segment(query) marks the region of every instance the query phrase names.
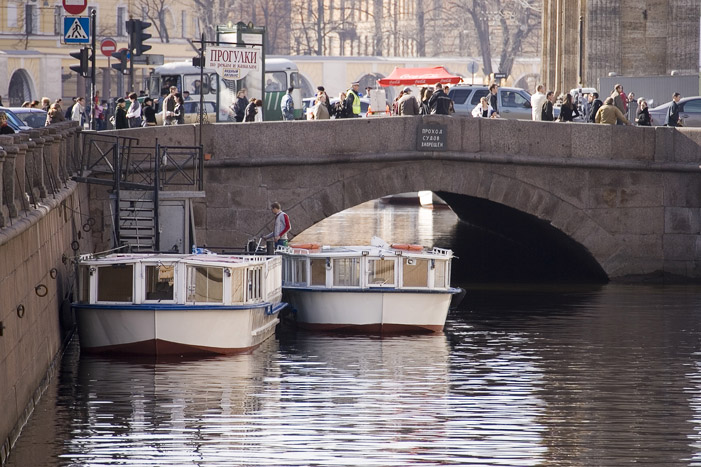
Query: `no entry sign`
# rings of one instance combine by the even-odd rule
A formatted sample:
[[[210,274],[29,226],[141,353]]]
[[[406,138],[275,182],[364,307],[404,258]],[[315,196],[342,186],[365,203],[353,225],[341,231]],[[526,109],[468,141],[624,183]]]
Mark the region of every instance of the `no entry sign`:
[[[106,38],[101,41],[100,48],[103,55],[110,57],[117,49],[117,45],[115,40],[111,38]]]
[[[64,8],[68,14],[73,15],[78,15],[82,13],[87,7],[87,0],[62,0]]]

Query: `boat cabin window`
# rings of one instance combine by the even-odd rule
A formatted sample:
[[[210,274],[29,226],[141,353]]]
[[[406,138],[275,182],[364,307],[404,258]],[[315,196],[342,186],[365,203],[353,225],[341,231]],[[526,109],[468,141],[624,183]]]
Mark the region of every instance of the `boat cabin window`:
[[[286,272],[285,270],[286,283],[287,282],[291,284],[306,285],[307,283],[307,258],[289,258],[285,263]]]
[[[79,285],[79,301],[85,303],[89,302],[90,286],[90,281],[89,266],[81,266],[79,276],[80,280]]]
[[[379,285],[390,286],[395,284],[395,263],[394,259],[368,259],[368,285]]]
[[[107,266],[97,267],[97,300],[101,302],[133,302],[133,264],[113,264]]]
[[[408,287],[428,287],[428,276],[429,260],[427,259],[413,258],[403,258],[403,286]]]
[[[448,287],[448,283],[449,279],[447,275],[447,261],[443,260],[433,260],[435,269],[434,278],[434,287],[439,288],[443,288]]]
[[[262,286],[261,282],[262,272],[262,265],[257,267],[251,267],[247,269],[247,274],[248,294],[247,301],[256,301],[262,299]]]
[[[339,258],[333,260],[333,285],[337,286],[356,287],[360,286],[360,258]]]
[[[145,270],[146,274],[145,295],[145,300],[174,300],[174,271],[175,267],[172,265],[146,265]]]
[[[244,293],[245,289],[244,276],[244,270],[241,268],[234,268],[232,271],[232,303],[243,303],[245,299]]]
[[[188,278],[187,301],[192,302],[223,302],[223,268],[195,266],[190,266],[188,269]]]
[[[310,285],[313,286],[326,286],[326,266],[327,258],[311,258],[310,261],[311,278]]]

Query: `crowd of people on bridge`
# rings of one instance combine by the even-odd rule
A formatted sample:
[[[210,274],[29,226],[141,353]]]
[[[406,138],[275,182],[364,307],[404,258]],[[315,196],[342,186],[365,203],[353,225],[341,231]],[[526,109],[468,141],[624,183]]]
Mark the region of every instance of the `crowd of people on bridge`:
[[[58,98],[53,102],[46,96],[39,101],[25,102],[22,107],[41,108],[47,112],[46,126],[66,120],[73,120],[86,127],[92,115],[95,130],[106,130],[108,120],[115,129],[139,128],[159,125],[185,124],[185,102],[190,100],[189,91],[180,92],[176,86],[170,85],[162,92],[160,110],[156,110],[158,101],[148,97],[143,90],[138,94],[131,92],[115,101],[114,112],[109,119],[107,102],[101,99],[98,91],[91,105],[87,105],[84,97],[75,97],[64,111],[62,99]],[[647,101],[643,98],[636,99],[633,92],[626,94],[621,84],[616,84],[610,95],[602,100],[597,92],[574,96],[568,93],[561,97],[558,107],[554,91],[545,91],[544,84],[539,84],[531,98],[532,120],[566,122],[578,121],[598,124],[651,126],[653,122],[649,112]],[[450,97],[448,85],[437,83],[432,86],[421,86],[416,97],[411,87],[403,87],[395,99],[383,109],[373,111],[369,108],[367,114],[407,116],[432,115],[453,115],[455,111],[454,103]],[[362,116],[361,98],[369,96],[373,89],[367,86],[363,95],[360,91],[360,82],[353,82],[345,92],[341,92],[333,104],[323,85],[318,86],[313,101],[304,117],[309,120],[318,120],[354,118]],[[259,122],[263,120],[263,99],[253,97],[249,99],[247,89],[240,89],[228,109],[232,122]],[[500,118],[498,94],[500,85],[492,82],[487,96],[482,97],[470,114],[475,118]],[[293,97],[294,88],[289,87],[279,103],[283,121],[298,118]],[[680,93],[675,93],[663,124],[669,126],[682,126],[679,111]],[[5,124],[0,131],[12,130]],[[159,113],[161,121],[156,120]]]
[[[621,84],[616,84],[609,97],[602,101],[598,93],[594,92],[588,94],[586,100],[575,104],[572,94],[567,93],[564,97],[558,118],[554,118],[554,107],[555,97],[552,91],[544,92],[544,85],[537,85],[537,91],[531,98],[532,120],[571,122],[577,117],[582,117],[583,122],[613,125],[626,125],[651,126],[652,122],[647,101],[642,97],[636,100],[633,92],[626,94]],[[670,106],[665,118],[664,125],[674,127],[683,126],[679,114],[679,102],[681,95],[675,92]]]

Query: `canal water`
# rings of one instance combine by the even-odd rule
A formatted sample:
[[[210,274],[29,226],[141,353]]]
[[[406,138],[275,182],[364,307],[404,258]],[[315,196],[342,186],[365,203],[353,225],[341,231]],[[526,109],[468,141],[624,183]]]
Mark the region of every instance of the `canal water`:
[[[395,466],[418,465],[530,466],[701,466],[701,288],[696,286],[650,286],[535,283],[536,276],[508,284],[477,280],[480,271],[460,267],[453,281],[469,290],[466,300],[450,315],[445,332],[436,335],[387,337],[339,336],[284,330],[250,354],[183,361],[120,360],[82,356],[75,338],[67,350],[58,373],[41,399],[10,456],[7,466]],[[498,246],[478,244],[466,249],[468,235],[455,240],[454,232],[466,230],[449,210],[385,206],[374,201],[337,215],[298,237],[299,242],[365,243],[374,234],[389,241],[463,247],[459,261]]]

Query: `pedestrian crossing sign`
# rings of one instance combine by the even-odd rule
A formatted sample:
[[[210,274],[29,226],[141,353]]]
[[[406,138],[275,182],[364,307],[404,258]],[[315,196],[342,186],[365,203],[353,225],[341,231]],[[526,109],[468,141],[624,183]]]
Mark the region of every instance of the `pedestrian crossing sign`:
[[[69,44],[88,44],[90,41],[90,17],[64,17],[64,43]]]

